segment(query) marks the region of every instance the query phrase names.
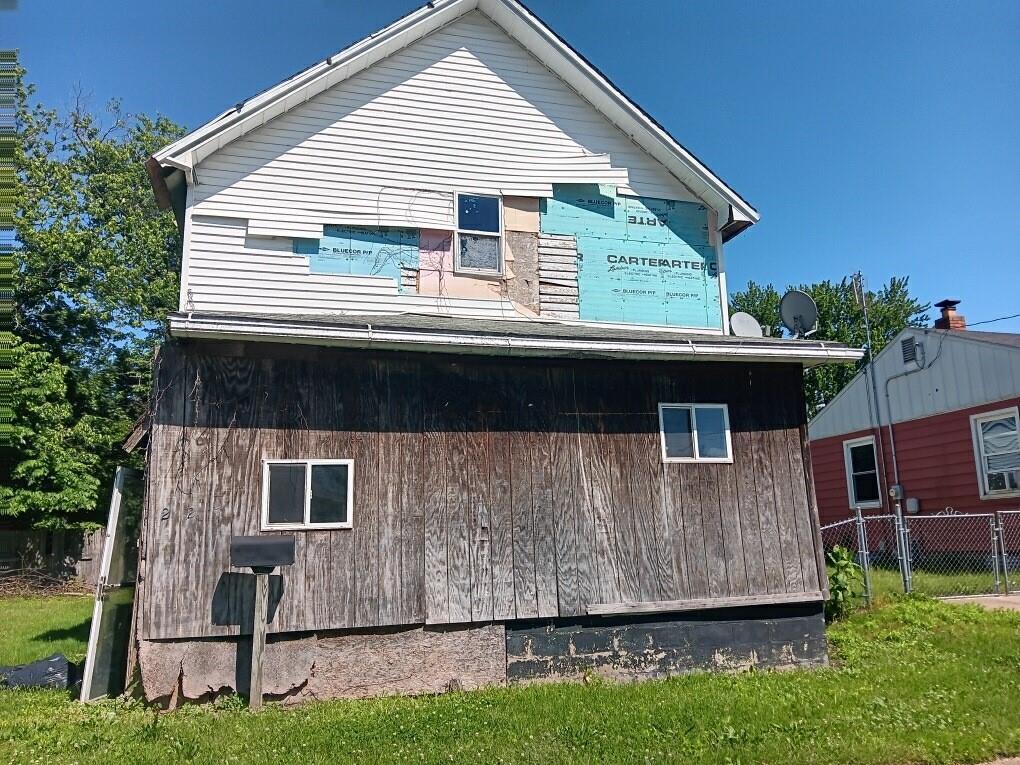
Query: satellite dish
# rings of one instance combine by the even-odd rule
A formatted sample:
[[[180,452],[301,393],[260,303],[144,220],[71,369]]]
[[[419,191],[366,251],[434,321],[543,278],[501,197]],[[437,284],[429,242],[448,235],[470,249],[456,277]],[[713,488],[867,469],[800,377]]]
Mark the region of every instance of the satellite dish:
[[[798,290],[789,290],[780,301],[780,315],[783,325],[796,337],[806,337],[815,332],[818,318],[817,306],[812,298],[805,292]]]
[[[746,312],[736,312],[730,318],[730,326],[734,335],[741,337],[763,337],[763,332],[762,328],[756,319]]]

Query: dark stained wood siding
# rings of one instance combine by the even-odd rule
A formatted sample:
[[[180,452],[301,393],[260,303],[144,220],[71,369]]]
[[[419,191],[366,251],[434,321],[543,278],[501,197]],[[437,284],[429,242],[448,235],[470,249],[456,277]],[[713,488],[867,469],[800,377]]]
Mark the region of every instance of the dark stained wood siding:
[[[355,481],[353,530],[297,531],[297,560],[275,583],[271,632],[581,615],[608,604],[777,595],[819,591],[822,582],[813,491],[807,470],[800,368],[796,365],[532,359],[359,352],[261,344],[194,343],[169,345],[160,353],[148,474],[139,624],[146,639],[239,634],[250,629],[251,576],[229,566],[229,536],[259,533],[263,458],[353,458]],[[735,460],[733,464],[662,464],[656,406],[661,402],[728,403]]]

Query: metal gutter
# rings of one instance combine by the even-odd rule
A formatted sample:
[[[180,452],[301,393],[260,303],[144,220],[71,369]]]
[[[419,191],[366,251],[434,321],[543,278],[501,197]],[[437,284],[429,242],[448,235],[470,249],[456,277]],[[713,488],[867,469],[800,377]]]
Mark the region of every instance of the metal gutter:
[[[840,346],[795,344],[779,346],[758,343],[722,342],[712,337],[644,340],[538,337],[465,332],[384,327],[367,323],[363,325],[291,321],[285,318],[259,319],[244,317],[177,315],[170,318],[170,334],[175,337],[220,340],[241,340],[321,345],[343,347],[498,355],[537,356],[610,357],[637,359],[690,359],[800,363],[806,366],[857,361],[864,351]]]

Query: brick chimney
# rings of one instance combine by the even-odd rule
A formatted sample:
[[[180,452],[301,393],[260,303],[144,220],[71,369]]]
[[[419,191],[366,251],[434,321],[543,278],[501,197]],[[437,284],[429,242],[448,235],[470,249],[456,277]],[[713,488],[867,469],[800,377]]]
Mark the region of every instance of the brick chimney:
[[[958,300],[946,299],[935,304],[936,307],[941,309],[941,317],[934,322],[934,327],[938,329],[951,330],[965,330],[967,325],[965,317],[957,313],[956,306],[961,302]]]

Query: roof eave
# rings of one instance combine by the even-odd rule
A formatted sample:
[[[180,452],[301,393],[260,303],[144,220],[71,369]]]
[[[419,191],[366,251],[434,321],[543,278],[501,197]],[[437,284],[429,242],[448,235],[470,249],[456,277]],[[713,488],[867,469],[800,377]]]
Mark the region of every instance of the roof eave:
[[[727,361],[797,363],[810,367],[830,363],[844,363],[859,360],[864,351],[843,346],[805,343],[783,346],[747,345],[721,341],[709,335],[703,338],[659,339],[644,341],[556,337],[514,336],[509,325],[507,335],[373,326],[369,323],[359,324],[356,316],[349,323],[294,321],[285,317],[257,319],[251,316],[173,314],[170,318],[170,334],[177,338],[289,343],[339,347],[512,356]]]

